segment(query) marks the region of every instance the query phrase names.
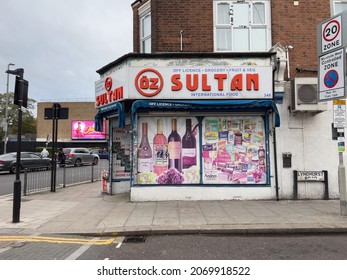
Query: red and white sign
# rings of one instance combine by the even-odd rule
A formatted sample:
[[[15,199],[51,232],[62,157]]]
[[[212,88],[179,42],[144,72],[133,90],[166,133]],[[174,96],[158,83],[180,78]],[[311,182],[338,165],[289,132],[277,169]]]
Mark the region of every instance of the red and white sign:
[[[210,66],[193,67],[161,67],[141,69],[137,68],[130,68],[129,75],[131,81],[134,76],[133,83],[129,82],[129,95],[135,99],[142,99],[145,97],[153,99],[251,99],[270,99],[273,97],[272,86],[272,67],[242,66],[232,67]]]
[[[342,19],[341,15],[338,16],[322,24],[321,31],[322,32],[321,37],[322,37],[321,50],[322,54],[332,51],[343,46],[342,37],[341,27],[342,25]]]
[[[273,99],[273,70],[271,66],[250,66],[245,66],[175,66],[141,67],[135,67],[127,66],[114,72],[95,83],[96,101],[96,108],[102,107],[108,104],[127,99],[160,99],[181,100],[188,99],[193,100],[210,99],[219,100],[224,99],[228,100],[235,99]]]

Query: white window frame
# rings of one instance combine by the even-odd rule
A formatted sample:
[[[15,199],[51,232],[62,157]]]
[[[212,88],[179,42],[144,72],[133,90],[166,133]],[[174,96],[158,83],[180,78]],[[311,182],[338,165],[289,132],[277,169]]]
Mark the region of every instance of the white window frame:
[[[338,3],[343,3],[347,4],[347,0],[331,0],[330,2],[331,12],[331,16],[333,16],[337,14],[335,7],[335,4]]]
[[[270,0],[252,0],[254,1],[246,0],[214,0],[213,7],[214,19],[214,52],[247,52],[264,51],[268,51],[271,47],[271,4]],[[247,3],[250,5],[258,4],[260,3],[265,5],[265,22],[262,24],[256,24],[252,23],[253,19],[253,9],[251,6],[249,9],[249,18],[248,20],[250,24],[242,26],[234,26],[231,22],[233,18],[230,14],[230,24],[217,24],[218,16],[217,12],[217,8],[218,4],[228,4],[229,6],[234,3],[243,3],[241,2]],[[243,50],[236,50],[233,46],[233,38],[234,32],[243,28],[247,28],[249,30],[248,41],[248,48]],[[265,42],[265,50],[258,50],[252,49],[252,32],[258,28],[265,28]],[[217,50],[217,33],[218,29],[230,29],[230,49],[226,50]]]
[[[151,53],[151,32],[145,36],[143,36],[144,31],[144,27],[143,23],[145,19],[149,17],[150,21],[151,19],[151,1],[149,1],[147,2],[139,8],[138,12],[139,16],[139,25],[140,31],[139,29],[140,48],[140,52],[143,53]],[[148,42],[149,40],[149,49],[145,49],[145,43]]]

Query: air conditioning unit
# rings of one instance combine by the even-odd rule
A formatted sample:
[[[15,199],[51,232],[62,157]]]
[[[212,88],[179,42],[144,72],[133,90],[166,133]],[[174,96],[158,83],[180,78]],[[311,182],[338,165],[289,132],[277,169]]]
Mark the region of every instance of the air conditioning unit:
[[[292,90],[291,99],[291,112],[314,112],[318,113],[327,110],[327,102],[318,102],[318,78],[296,78],[291,81],[291,92]]]

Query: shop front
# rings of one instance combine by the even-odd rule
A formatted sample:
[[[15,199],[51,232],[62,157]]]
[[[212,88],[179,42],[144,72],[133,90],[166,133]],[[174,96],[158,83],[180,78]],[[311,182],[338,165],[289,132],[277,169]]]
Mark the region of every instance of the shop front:
[[[260,53],[240,56],[236,54],[129,54],[98,70],[101,78],[96,84],[96,107],[100,109],[95,118],[96,128],[100,125],[103,119],[109,119],[109,147],[112,152],[110,159],[110,193],[130,191],[132,201],[187,200],[236,199],[276,199],[276,165],[274,160],[276,151],[274,142],[275,128],[280,125],[279,114],[275,103],[273,89],[274,53]]]

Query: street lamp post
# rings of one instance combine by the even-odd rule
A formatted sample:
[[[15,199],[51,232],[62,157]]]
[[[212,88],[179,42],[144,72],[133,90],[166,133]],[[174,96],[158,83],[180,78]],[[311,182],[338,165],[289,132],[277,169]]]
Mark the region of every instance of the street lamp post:
[[[7,73],[7,84],[6,99],[5,116],[5,130],[4,149],[4,155],[7,151],[7,147],[8,129],[8,111],[9,93],[9,73]],[[16,64],[10,63],[9,62],[7,69],[8,72],[10,70],[10,66],[14,66]]]
[[[21,108],[22,106],[26,107],[27,106],[24,102],[24,100],[27,100],[27,92],[25,93],[26,90],[23,88],[23,84],[26,82],[23,78],[24,72],[24,68],[19,68],[15,70],[7,70],[6,73],[9,74],[16,75],[16,82],[14,98],[14,103],[18,105],[18,125],[17,146],[16,169],[16,174],[14,183],[13,200],[13,215],[12,222],[17,224],[20,220],[21,196],[20,166],[21,156],[21,143],[22,121],[22,112]]]

